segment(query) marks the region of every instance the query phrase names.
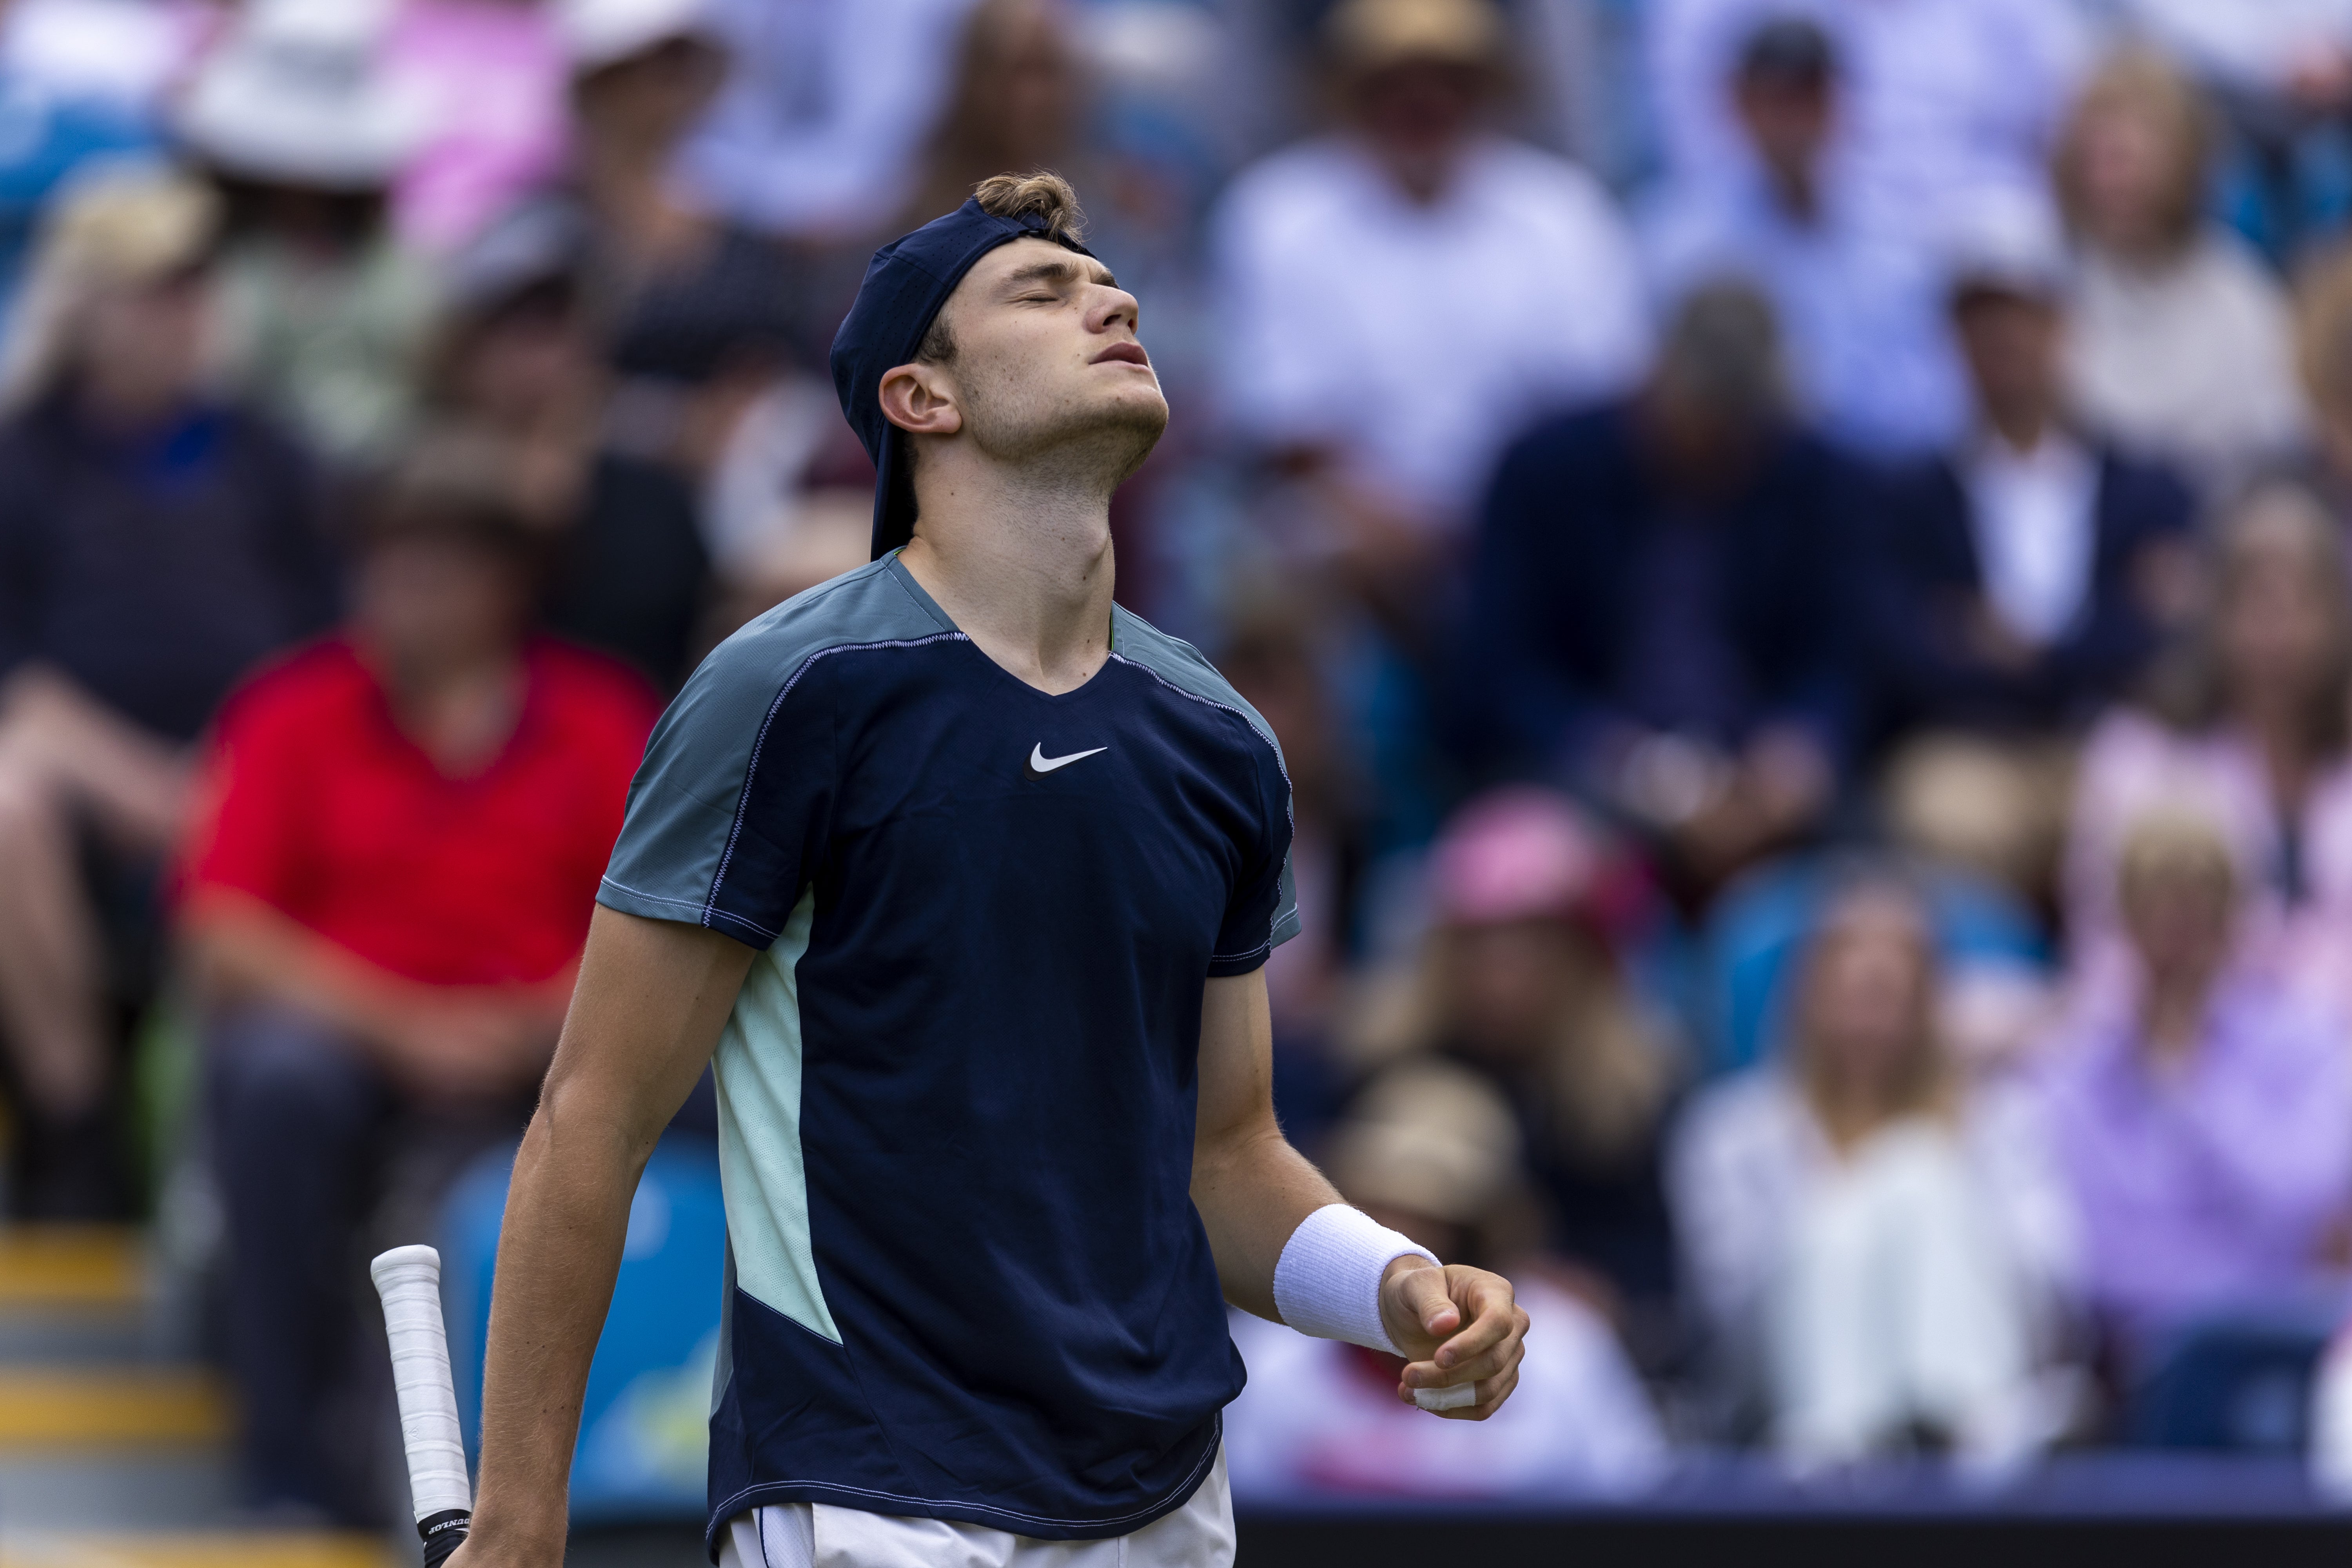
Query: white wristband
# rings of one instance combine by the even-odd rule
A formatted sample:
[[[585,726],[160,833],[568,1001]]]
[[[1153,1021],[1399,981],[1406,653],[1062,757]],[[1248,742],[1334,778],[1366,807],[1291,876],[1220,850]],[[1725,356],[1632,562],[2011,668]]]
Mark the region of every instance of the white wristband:
[[[1392,1354],[1403,1354],[1386,1332],[1380,1309],[1381,1282],[1389,1264],[1399,1257],[1416,1256],[1437,1267],[1439,1259],[1404,1236],[1382,1226],[1359,1210],[1343,1203],[1318,1207],[1297,1226],[1279,1257],[1273,1282],[1274,1300],[1283,1322],[1305,1335],[1342,1341]]]

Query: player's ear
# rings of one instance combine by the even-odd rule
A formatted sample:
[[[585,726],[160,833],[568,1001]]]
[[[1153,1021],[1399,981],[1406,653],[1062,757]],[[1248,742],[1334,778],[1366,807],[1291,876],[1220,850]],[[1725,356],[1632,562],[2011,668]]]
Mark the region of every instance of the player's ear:
[[[943,436],[954,435],[961,429],[961,416],[953,382],[940,364],[915,362],[895,367],[884,374],[879,385],[879,403],[887,419],[902,429],[916,433]]]

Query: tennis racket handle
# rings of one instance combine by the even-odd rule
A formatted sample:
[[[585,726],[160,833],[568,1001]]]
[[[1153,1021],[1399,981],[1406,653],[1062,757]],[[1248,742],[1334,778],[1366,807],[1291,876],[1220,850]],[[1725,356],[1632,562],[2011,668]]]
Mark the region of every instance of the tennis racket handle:
[[[426,1568],[436,1568],[465,1537],[471,1504],[470,1483],[458,1421],[439,1290],[439,1257],[430,1246],[411,1246],[390,1250],[373,1259],[370,1271],[383,1302],[415,1518],[425,1546]]]

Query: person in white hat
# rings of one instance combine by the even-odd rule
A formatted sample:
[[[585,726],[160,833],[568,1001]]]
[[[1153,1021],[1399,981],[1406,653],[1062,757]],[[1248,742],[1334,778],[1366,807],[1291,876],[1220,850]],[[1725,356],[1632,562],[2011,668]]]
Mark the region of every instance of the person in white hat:
[[[1577,166],[1490,130],[1512,45],[1502,14],[1486,0],[1350,0],[1331,12],[1323,29],[1341,121],[1337,132],[1276,153],[1237,176],[1213,219],[1213,262],[1223,331],[1217,346],[1223,407],[1242,443],[1307,482],[1306,509],[1330,518],[1328,546],[1376,597],[1408,616],[1428,601],[1426,572],[1466,525],[1495,458],[1517,426],[1557,405],[1619,393],[1639,377],[1649,353],[1649,326],[1629,234],[1606,191]]]
[[[429,268],[398,244],[384,222],[385,194],[432,130],[424,104],[392,86],[376,63],[389,7],[381,0],[261,0],[245,13],[194,79],[175,117],[177,136],[229,195],[232,227],[220,275],[226,374],[336,466],[362,465],[388,455],[413,425],[417,360],[436,304]]]

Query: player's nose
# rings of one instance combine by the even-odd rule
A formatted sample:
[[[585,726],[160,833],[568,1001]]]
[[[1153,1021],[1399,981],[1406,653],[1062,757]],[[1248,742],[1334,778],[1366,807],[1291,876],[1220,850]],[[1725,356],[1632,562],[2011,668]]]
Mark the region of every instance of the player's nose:
[[[1139,323],[1139,303],[1133,295],[1115,286],[1102,285],[1096,289],[1096,297],[1089,308],[1087,324],[1090,331],[1097,332],[1116,332],[1122,325],[1129,333],[1137,332]]]

